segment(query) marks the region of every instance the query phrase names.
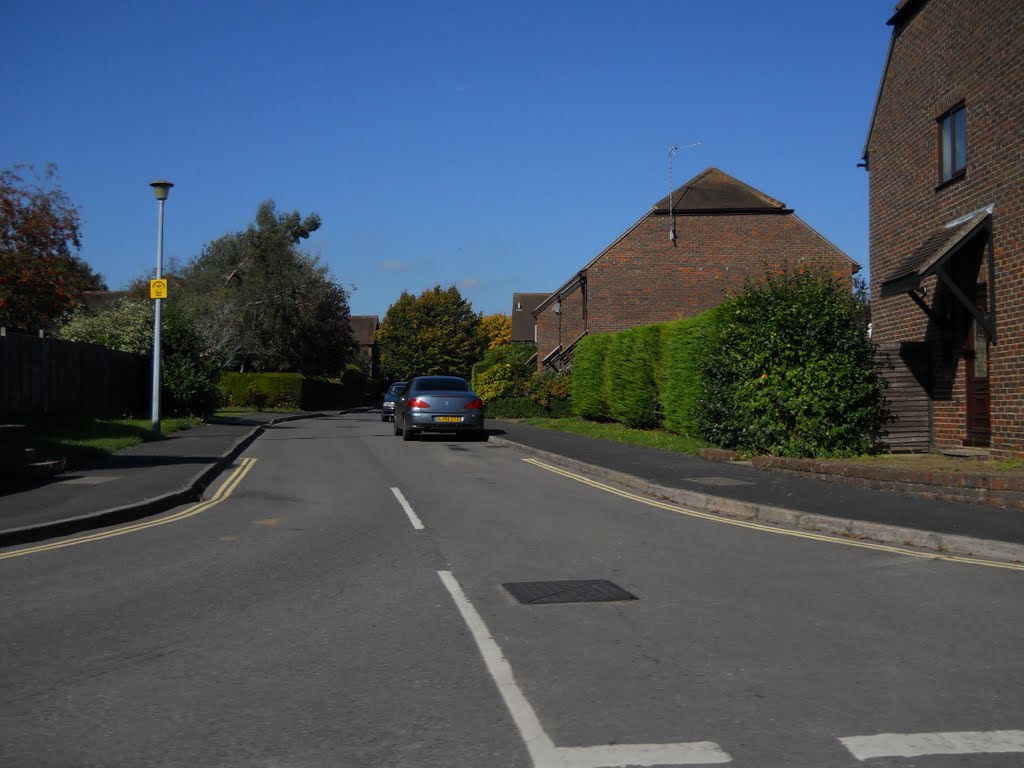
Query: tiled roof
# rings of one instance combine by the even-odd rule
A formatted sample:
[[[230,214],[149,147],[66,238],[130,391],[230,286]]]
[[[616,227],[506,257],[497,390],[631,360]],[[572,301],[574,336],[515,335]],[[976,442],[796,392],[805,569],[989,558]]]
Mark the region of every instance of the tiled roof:
[[[717,168],[709,167],[672,193],[672,207],[675,213],[680,214],[691,212],[709,213],[714,212],[776,212],[789,211],[784,204],[751,187]],[[657,212],[667,212],[669,208],[669,197],[667,196],[654,205],[653,210]]]
[[[905,257],[901,263],[881,280],[883,296],[899,293],[914,287],[938,265],[951,255],[983,226],[991,214],[991,208],[985,208],[962,217],[934,231],[926,237],[919,247]]]
[[[550,293],[513,293],[511,337],[513,341],[534,342],[534,327],[535,321],[532,311],[548,297]]]

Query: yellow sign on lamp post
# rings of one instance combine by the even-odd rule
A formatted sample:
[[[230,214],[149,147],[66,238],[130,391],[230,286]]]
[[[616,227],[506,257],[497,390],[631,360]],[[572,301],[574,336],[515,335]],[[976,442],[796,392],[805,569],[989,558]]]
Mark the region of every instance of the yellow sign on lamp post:
[[[171,182],[164,180],[150,182],[158,202],[158,224],[155,280],[150,283],[151,298],[155,299],[152,368],[152,402],[151,427],[155,436],[159,437],[161,433],[160,424],[160,390],[161,384],[160,369],[162,300],[166,295],[166,281],[162,275],[164,215],[164,206],[170,188],[174,186]],[[156,283],[162,284],[162,295],[156,294]]]
[[[154,279],[150,281],[150,299],[167,299],[167,279]]]

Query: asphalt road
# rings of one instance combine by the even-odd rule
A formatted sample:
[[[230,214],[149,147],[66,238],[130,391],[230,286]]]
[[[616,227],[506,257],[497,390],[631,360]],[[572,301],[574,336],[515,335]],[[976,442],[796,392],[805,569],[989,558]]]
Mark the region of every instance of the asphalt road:
[[[75,768],[121,766],[553,768],[613,765],[727,764],[744,768],[952,768],[1020,768],[1024,757],[1024,572],[936,560],[695,517],[545,468],[512,448],[435,436],[405,444],[374,414],[353,414],[274,426],[249,447],[210,500],[127,526],[0,551],[0,676],[0,765]],[[637,600],[520,605],[502,585],[511,582],[600,579],[614,582]]]

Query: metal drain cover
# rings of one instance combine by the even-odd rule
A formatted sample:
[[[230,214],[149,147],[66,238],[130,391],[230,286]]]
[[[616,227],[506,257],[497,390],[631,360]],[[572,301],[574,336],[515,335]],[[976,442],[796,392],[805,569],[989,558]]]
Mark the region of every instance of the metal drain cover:
[[[597,579],[598,580],[576,580],[517,582],[505,583],[501,585],[519,602],[525,604],[535,604],[618,601],[638,599],[633,595],[610,581]]]

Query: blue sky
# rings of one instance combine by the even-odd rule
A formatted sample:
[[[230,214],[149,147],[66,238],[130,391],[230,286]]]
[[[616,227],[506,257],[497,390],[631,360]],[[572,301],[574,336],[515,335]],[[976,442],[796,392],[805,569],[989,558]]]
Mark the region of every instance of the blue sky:
[[[677,154],[673,166],[674,187],[713,165],[793,207],[799,216],[868,270],[867,175],[859,162],[887,50],[894,0],[686,2],[529,1],[516,3],[424,2],[76,2],[14,2],[5,14],[0,165],[57,163],[63,187],[83,212],[83,256],[114,290],[154,269],[157,207],[147,182],[164,177],[175,183],[166,207],[165,259],[190,260],[211,240],[249,225],[261,200],[274,199],[281,211],[319,212],[324,224],[305,244],[349,291],[352,314],[383,314],[401,292],[455,284],[478,312],[510,312],[512,293],[552,291],[621,234],[668,192],[667,147],[702,142]]]

